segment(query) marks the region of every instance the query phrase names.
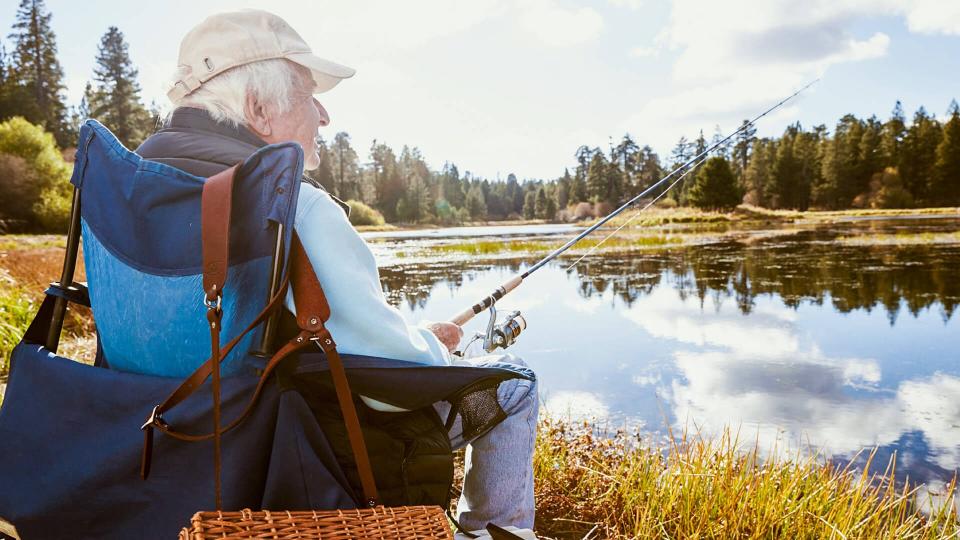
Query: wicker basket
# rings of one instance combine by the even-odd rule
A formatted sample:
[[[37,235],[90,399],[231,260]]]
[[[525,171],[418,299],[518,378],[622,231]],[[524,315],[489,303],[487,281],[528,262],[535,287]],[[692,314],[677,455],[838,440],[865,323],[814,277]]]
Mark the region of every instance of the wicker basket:
[[[304,540],[355,540],[365,538],[374,538],[404,540],[453,540],[451,528],[441,508],[436,506],[381,507],[369,509],[317,511],[252,511],[248,509],[230,512],[211,511],[199,512],[192,517],[190,527],[182,529],[179,540],[237,539]]]

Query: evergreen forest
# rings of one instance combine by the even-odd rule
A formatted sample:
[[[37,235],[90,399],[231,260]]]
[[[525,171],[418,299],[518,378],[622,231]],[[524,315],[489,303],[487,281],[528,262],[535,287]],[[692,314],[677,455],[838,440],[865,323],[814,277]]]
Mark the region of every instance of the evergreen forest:
[[[458,224],[469,222],[527,219],[569,221],[600,216],[652,186],[667,173],[689,174],[657,204],[727,211],[743,203],[774,209],[912,208],[960,206],[960,108],[954,99],[941,118],[922,107],[909,115],[897,101],[885,118],[845,115],[833,125],[789,125],[779,137],[757,137],[755,128],[744,121],[741,131],[687,171],[679,168],[722,138],[719,129],[708,139],[701,130],[693,139],[681,138],[667,155],[662,156],[627,133],[604,148],[588,145],[572,148],[569,163],[558,163],[556,178],[522,179],[509,173],[504,180],[483,178],[449,161],[438,170],[429,167],[419,148],[374,140],[368,149],[357,145],[345,131],[320,139],[321,166],[307,174],[331,192],[359,208],[357,223]],[[83,119],[95,118],[112,130],[124,144],[134,149],[163,123],[158,104],[143,104],[137,71],[122,32],[112,25],[100,39],[95,64],[79,105],[66,104],[64,73],[57,56],[57,39],[51,27],[52,14],[42,0],[21,0],[6,43],[0,44],[0,222],[5,230],[57,230],[63,225],[69,206],[70,152]],[[661,194],[659,188],[648,193],[651,199]]]

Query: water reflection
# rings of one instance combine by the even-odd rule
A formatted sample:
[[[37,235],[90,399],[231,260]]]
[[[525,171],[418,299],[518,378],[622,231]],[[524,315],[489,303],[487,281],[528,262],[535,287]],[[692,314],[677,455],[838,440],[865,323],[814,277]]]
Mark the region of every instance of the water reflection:
[[[960,325],[953,315],[960,300],[960,245],[858,247],[832,240],[851,231],[839,226],[756,242],[725,241],[697,247],[594,257],[567,274],[561,265],[547,266],[504,301],[504,308],[523,310],[531,326],[512,351],[524,357],[539,373],[547,407],[555,412],[640,424],[655,435],[692,425],[711,433],[728,426],[739,427],[744,438],[787,453],[807,444],[830,456],[849,458],[865,447],[880,447],[875,463],[884,463],[896,451],[900,476],[937,483],[948,480],[960,467]],[[487,262],[440,261],[427,265],[388,266],[381,269],[385,291],[410,319],[445,319],[534,261],[518,260]]]

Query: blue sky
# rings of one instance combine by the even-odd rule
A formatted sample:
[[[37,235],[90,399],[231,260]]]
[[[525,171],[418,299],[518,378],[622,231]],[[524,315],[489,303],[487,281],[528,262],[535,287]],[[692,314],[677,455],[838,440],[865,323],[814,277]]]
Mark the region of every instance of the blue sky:
[[[781,0],[720,2],[700,0],[601,0],[580,3],[561,0],[419,0],[407,2],[186,1],[138,2],[48,0],[71,101],[76,104],[91,73],[99,39],[111,24],[123,30],[140,73],[144,99],[167,107],[164,84],[175,66],[180,37],[211,13],[251,7],[272,10],[287,19],[312,46],[316,54],[358,69],[357,75],[321,97],[333,120],[321,133],[329,138],[338,130],[348,131],[363,158],[374,138],[396,147],[418,145],[433,168],[452,160],[460,169],[493,178],[513,172],[522,178],[553,178],[573,163],[573,151],[581,144],[604,147],[627,132],[665,156],[681,134],[693,138],[701,127],[709,137],[717,125],[726,132],[810,80],[820,76],[822,81],[790,106],[760,123],[760,135],[779,134],[788,123],[832,125],[844,113],[885,118],[899,98],[910,116],[920,104],[942,117],[952,97],[960,98],[960,0]],[[7,0],[0,12],[0,28],[9,29],[17,1]]]

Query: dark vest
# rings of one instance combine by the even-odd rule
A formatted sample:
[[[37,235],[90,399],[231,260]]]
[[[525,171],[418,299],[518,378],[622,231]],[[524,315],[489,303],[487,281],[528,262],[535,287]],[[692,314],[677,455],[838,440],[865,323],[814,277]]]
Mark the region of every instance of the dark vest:
[[[453,478],[453,460],[447,432],[434,409],[430,407],[405,413],[384,413],[372,410],[357,398],[356,403],[382,503],[389,506],[431,504],[446,508],[450,501],[450,488]],[[244,160],[259,148],[267,144],[245,128],[218,123],[204,110],[182,106],[174,110],[165,126],[142,143],[136,152],[146,159],[163,163],[197,176],[208,177]],[[280,370],[278,382],[285,391],[298,391],[307,402],[328,438],[356,494],[361,492],[359,478],[333,388],[328,374],[298,374],[294,363]],[[280,326],[280,343],[296,335],[297,327],[294,318],[285,310]],[[325,188],[305,175],[304,181],[320,189]],[[349,206],[332,196],[349,215]]]

